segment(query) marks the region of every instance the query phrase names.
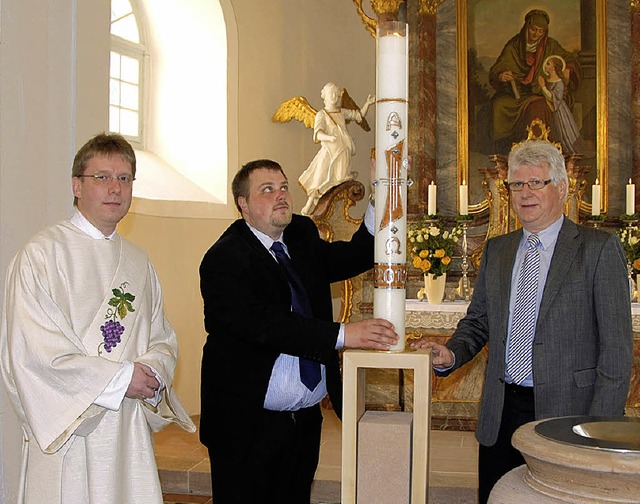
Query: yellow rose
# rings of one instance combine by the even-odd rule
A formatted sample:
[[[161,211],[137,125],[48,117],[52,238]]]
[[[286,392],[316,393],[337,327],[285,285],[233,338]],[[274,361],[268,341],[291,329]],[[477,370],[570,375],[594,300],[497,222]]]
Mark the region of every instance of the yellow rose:
[[[413,266],[416,268],[421,268],[421,262],[422,262],[419,256],[414,256],[413,261]]]
[[[445,255],[445,250],[443,249],[438,249],[434,252],[434,256],[437,258],[443,258]]]
[[[447,256],[446,256],[441,259],[441,263],[446,266],[450,264],[451,262],[451,257]]]
[[[428,258],[429,254],[429,251],[427,250],[422,250],[421,252],[420,250],[419,257],[422,258]]]
[[[633,262],[633,268],[639,271],[640,271],[640,257]]]
[[[421,262],[420,268],[421,268],[423,272],[427,272],[429,271],[431,267],[431,263],[429,260],[425,259],[424,258]]]

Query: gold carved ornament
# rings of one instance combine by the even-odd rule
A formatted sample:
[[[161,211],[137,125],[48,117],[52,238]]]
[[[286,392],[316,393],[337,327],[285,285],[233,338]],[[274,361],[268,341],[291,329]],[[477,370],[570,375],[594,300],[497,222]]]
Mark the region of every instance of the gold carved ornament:
[[[387,16],[391,17],[396,16],[403,1],[404,0],[371,0],[371,4],[373,9],[378,16]],[[362,0],[353,0],[357,11],[367,31],[376,39],[377,21],[366,14],[362,6]],[[419,8],[418,13],[421,15],[436,15],[438,6],[445,0],[419,0]]]
[[[371,6],[378,17],[384,17],[390,19],[396,18],[401,5],[404,3],[404,0],[370,0]],[[378,21],[367,15],[362,6],[362,0],[352,0],[356,6],[357,12],[360,16],[366,30],[376,39],[376,33]],[[427,3],[440,2],[444,0],[421,0],[422,2],[427,1]]]
[[[442,4],[444,0],[419,0],[419,14],[437,15],[437,10],[440,4]]]
[[[344,233],[345,229],[335,229],[333,223],[345,224],[357,227],[362,223],[363,219],[354,219],[350,214],[351,208],[364,197],[364,187],[359,181],[348,181],[337,189],[333,188],[322,197],[328,199],[324,205],[321,200],[317,208],[324,209],[318,214],[312,213],[311,217],[317,226],[321,236],[325,241],[332,242],[336,239],[336,231],[339,235]],[[356,279],[352,278],[341,281],[341,307],[337,322],[348,323],[353,312],[354,296],[357,290],[361,289],[360,285],[354,286]],[[337,208],[341,203],[342,209],[341,218],[334,215]]]

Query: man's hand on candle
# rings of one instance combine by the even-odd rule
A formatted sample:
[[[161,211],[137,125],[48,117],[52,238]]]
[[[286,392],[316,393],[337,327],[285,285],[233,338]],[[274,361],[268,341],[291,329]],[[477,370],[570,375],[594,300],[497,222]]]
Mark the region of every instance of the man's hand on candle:
[[[363,348],[381,350],[388,350],[398,342],[398,336],[394,329],[393,324],[386,320],[374,318],[351,323],[345,324],[345,335],[344,348]]]

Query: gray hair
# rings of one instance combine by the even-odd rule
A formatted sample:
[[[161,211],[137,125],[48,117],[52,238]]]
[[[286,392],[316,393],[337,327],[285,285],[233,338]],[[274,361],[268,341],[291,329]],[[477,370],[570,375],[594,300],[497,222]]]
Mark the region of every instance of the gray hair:
[[[545,140],[528,140],[516,146],[510,153],[508,157],[508,181],[511,182],[514,175],[523,166],[549,167],[549,174],[553,185],[557,186],[559,182],[564,181],[567,191],[565,191],[564,199],[566,200],[569,184],[564,158],[557,146]]]

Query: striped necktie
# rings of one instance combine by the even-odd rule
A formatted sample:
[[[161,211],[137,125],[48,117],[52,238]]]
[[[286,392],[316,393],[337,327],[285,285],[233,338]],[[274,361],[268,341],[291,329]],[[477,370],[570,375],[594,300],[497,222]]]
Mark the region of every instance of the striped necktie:
[[[280,242],[276,241],[272,244],[271,249],[274,253],[277,260],[285,272],[290,287],[292,302],[292,311],[308,318],[313,318],[311,306],[305,289],[299,276],[295,270],[291,260],[284,250],[283,246]],[[299,357],[300,377],[301,381],[309,390],[313,391],[321,380],[321,371],[319,363],[305,358]]]
[[[532,373],[532,347],[535,334],[538,281],[540,266],[540,254],[538,250],[539,238],[537,234],[531,234],[527,240],[528,247],[518,278],[516,299],[512,323],[507,360],[507,371],[516,384],[520,385],[526,377]]]

